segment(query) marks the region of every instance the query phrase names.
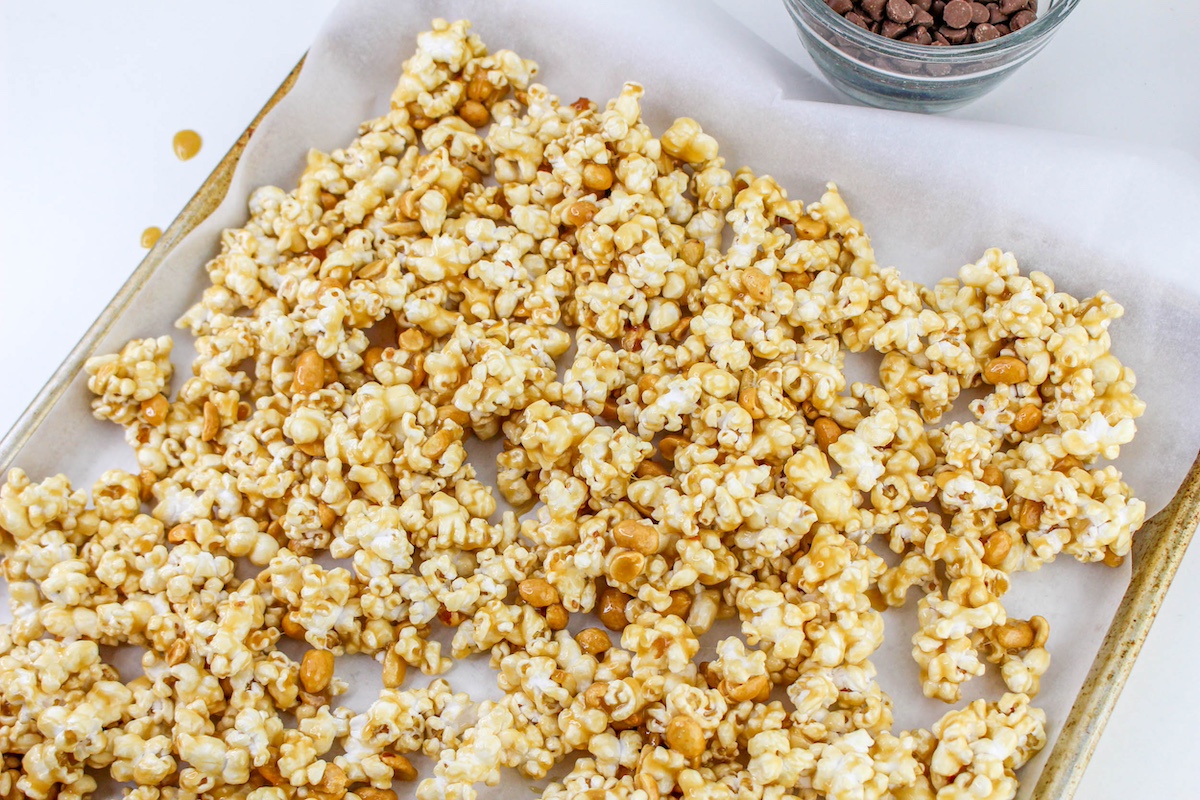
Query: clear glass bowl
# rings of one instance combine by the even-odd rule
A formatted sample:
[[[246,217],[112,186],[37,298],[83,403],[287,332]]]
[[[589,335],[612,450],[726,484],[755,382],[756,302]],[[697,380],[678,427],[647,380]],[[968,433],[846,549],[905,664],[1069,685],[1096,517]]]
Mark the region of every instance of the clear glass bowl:
[[[1043,48],[1080,0],[1040,0],[1037,20],[1014,32],[986,43],[939,47],[895,41],[853,25],[828,7],[823,0],[783,0],[798,30],[801,40],[822,72],[839,89],[860,102],[889,109],[938,113],[960,107],[987,93]]]

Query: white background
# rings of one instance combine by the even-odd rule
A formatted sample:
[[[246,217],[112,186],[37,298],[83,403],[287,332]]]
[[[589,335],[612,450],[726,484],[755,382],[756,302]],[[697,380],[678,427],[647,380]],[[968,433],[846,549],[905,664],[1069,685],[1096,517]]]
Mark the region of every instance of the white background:
[[[10,426],[140,260],[139,235],[149,224],[165,228],[312,41],[333,0],[220,0],[191,4],[151,2],[93,3],[77,0],[47,4],[0,0],[0,431]],[[1068,19],[1049,48],[993,93],[955,116],[1117,138],[1135,143],[1175,147],[1200,157],[1200,51],[1193,38],[1200,25],[1200,2],[1158,0],[1141,15],[1128,0],[1088,0]],[[1186,558],[1078,793],[1083,800],[1192,797],[1200,786],[1200,682],[1194,678],[1200,657],[1200,551]],[[717,2],[807,69],[814,71],[778,1]],[[197,158],[181,164],[171,152],[172,135],[181,128],[194,128],[205,138]],[[1020,153],[994,154],[991,169]]]

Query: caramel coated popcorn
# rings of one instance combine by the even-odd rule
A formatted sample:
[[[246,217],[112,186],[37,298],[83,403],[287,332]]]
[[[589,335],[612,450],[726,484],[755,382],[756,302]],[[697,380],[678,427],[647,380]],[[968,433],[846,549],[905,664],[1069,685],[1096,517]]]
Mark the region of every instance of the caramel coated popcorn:
[[[84,799],[106,772],[131,800],[474,798],[512,772],[538,781],[569,757],[574,766],[541,789],[543,798],[720,799],[1013,798],[1017,770],[1046,744],[1046,715],[1031,705],[1049,665],[1047,619],[1011,619],[1003,605],[1012,572],[1036,570],[1061,554],[1114,566],[1126,556],[1146,511],[1111,465],[1142,412],[1132,371],[1110,353],[1109,326],[1123,311],[1105,292],[1080,301],[997,249],[929,288],[876,263],[870,241],[834,185],[805,205],[767,175],[727,168],[715,139],[686,117],[656,135],[641,118],[642,87],[629,82],[612,101],[562,103],[534,80],[538,66],[505,49],[490,54],[466,22],[436,20],[405,67],[386,114],[363,124],[348,148],[311,154],[295,190],[257,189],[245,227],[224,232],[203,296],[178,322],[195,340],[196,360],[172,393],[171,338],[144,339],[86,363],[95,416],[124,426],[139,472],[107,471],[88,493],[60,475],[36,482],[15,468],[0,491],[0,539],[15,621],[0,628],[0,798]],[[956,704],[966,683],[994,666],[1012,693],[950,710],[928,730],[898,731],[872,659],[884,640],[886,609],[905,606],[920,619],[912,647],[925,695]],[[342,705],[351,653],[376,659],[384,688],[362,712]],[[497,677],[492,700],[455,681],[454,662],[485,653]],[[101,655],[112,645],[139,647],[144,674],[127,681]],[[869,350],[881,355],[877,384],[847,381],[846,360]],[[496,493],[472,463],[486,440],[496,440]],[[722,618],[736,619],[741,635],[702,640]],[[942,421],[968,389],[970,420]]]

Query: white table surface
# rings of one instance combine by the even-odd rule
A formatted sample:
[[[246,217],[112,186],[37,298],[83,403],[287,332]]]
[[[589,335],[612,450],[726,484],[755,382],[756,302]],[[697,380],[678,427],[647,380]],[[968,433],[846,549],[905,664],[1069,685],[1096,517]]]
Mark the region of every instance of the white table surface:
[[[51,3],[0,1],[0,317],[0,430],[9,427],[144,255],[138,239],[146,225],[166,226],[305,50],[334,0],[216,0],[188,5],[135,0],[114,5],[77,1]],[[1158,0],[1144,25],[1130,2],[1091,0],[1082,4],[1046,50],[992,94],[953,115],[1178,148],[1200,157],[1200,49],[1193,38],[1200,25],[1200,4],[1186,0]],[[1191,797],[1200,793],[1200,682],[1195,677],[1200,654],[1200,548],[1193,548],[1182,566],[1077,795],[1084,800]],[[778,2],[718,0],[727,10],[805,68],[815,72]],[[170,150],[173,133],[191,127],[203,134],[205,146],[195,159],[181,164]]]

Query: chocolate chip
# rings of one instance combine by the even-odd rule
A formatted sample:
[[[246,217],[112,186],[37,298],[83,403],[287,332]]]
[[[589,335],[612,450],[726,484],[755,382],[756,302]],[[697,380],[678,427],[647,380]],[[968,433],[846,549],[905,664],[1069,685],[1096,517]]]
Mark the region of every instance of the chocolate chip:
[[[1035,21],[1036,17],[1033,11],[1026,10],[1022,10],[1013,15],[1009,20],[1008,24],[1012,31],[1018,30]]]
[[[973,11],[971,4],[963,0],[952,0],[947,3],[943,14],[943,18],[947,26],[956,29],[962,29],[971,23]]]
[[[915,10],[908,0],[887,0],[886,11],[888,18],[895,23],[907,24],[915,17]]]
[[[885,6],[888,0],[862,0],[861,4],[862,8],[869,16],[872,20],[879,21],[883,19]]]
[[[1001,34],[996,27],[985,23],[975,27],[973,34],[973,38],[976,43],[981,43],[994,40],[1000,37]]]
[[[857,13],[853,12],[845,14],[845,19],[853,24],[865,29],[869,29],[869,25],[865,19]]]
[[[827,6],[853,24],[873,33],[889,38],[912,43],[942,46],[991,41],[1023,27],[1036,19],[1037,0],[824,0]]]
[[[962,29],[957,29],[947,26],[943,26],[940,30],[941,35],[945,37],[950,44],[961,44],[965,42],[969,39],[970,35],[969,31]]]

